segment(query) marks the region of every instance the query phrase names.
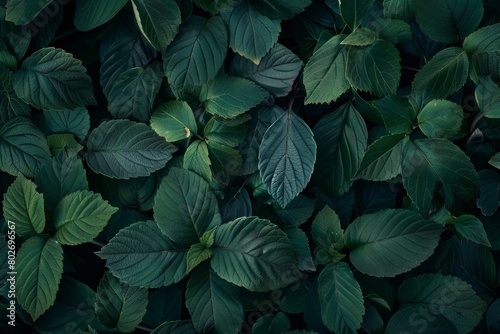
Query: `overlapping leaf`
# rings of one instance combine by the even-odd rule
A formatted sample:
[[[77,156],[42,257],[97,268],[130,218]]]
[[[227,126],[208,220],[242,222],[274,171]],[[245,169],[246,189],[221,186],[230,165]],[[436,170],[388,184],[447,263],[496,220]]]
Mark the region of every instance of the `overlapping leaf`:
[[[127,0],[76,0],[76,10],[74,20],[75,27],[79,30],[84,31],[88,31],[100,26],[112,19],[127,3]]]

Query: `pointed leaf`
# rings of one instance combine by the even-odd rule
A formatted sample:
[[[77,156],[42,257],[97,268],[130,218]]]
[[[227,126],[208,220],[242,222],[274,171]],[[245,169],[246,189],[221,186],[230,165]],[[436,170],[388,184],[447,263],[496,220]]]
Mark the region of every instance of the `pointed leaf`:
[[[201,243],[195,243],[197,244],[192,244],[188,251],[187,256],[187,272],[189,272],[195,268],[197,266],[208,259],[212,256],[212,251]]]
[[[44,196],[36,191],[36,186],[32,181],[27,179],[20,175],[7,190],[3,197],[3,213],[5,220],[14,222],[16,227],[15,231],[18,236],[23,237],[39,234],[44,230],[45,226]]]
[[[259,153],[259,168],[262,178],[262,180],[269,192],[283,208],[304,189],[310,179],[316,158],[316,142],[314,141],[312,132],[305,122],[291,111],[282,114],[269,128],[266,132],[262,140]]]
[[[18,302],[31,316],[34,321],[38,318],[53,305],[56,298],[56,295],[63,270],[63,251],[61,245],[51,238],[49,239],[39,236],[34,236],[25,241],[17,253],[16,266],[18,273],[16,279],[16,293]]]
[[[451,223],[459,234],[466,239],[470,240],[476,243],[491,247],[489,240],[483,226],[482,222],[477,218],[471,215],[462,215],[452,220]]]
[[[498,169],[500,169],[500,153],[497,153],[490,159],[489,164],[497,168]]]
[[[313,54],[304,68],[304,75],[303,80],[306,91],[306,104],[315,103],[329,103],[337,100],[350,86],[345,76],[345,70],[347,63],[347,48],[340,43],[344,40],[345,35],[338,35],[331,38],[318,49]]]
[[[96,194],[88,191],[78,191],[65,196],[60,202],[55,209],[54,216],[54,223],[57,230],[55,237],[61,244],[68,245],[75,245],[91,241],[94,238],[101,232],[111,217],[118,209],[111,206],[107,201],[103,200],[100,194]]]
[[[380,18],[375,20],[368,23],[366,27],[376,32],[379,38],[390,42],[396,44],[402,42],[409,42],[412,38],[411,26],[407,23],[401,20],[396,19],[384,18]]]
[[[418,123],[419,127],[426,136],[430,138],[450,138],[456,134],[460,129],[464,118],[462,110],[462,107],[452,102],[445,100],[432,100],[421,110],[418,116]]]
[[[215,232],[215,240],[212,248],[213,254],[210,264],[212,269],[224,280],[252,291],[267,291],[283,287],[296,280],[299,274],[296,256],[285,233],[276,226],[268,221],[254,217],[243,217],[219,226]]]
[[[116,329],[121,332],[126,333],[133,332],[136,327],[141,323],[143,317],[146,312],[148,301],[148,289],[137,287],[131,287],[121,282],[107,271],[100,281],[97,291],[95,309],[98,318],[106,327]]]
[[[500,118],[500,89],[497,85],[491,78],[492,77],[487,76],[480,79],[476,87],[475,92],[475,97],[480,113],[475,117],[474,124],[482,117],[484,117],[496,119]]]
[[[348,264],[341,262],[337,264],[330,264],[324,268],[318,278],[318,287],[319,301],[321,309],[321,318],[328,329],[337,333],[356,333],[361,326],[365,309],[363,305],[363,297],[360,285],[356,280]]]
[[[494,214],[497,210],[500,205],[500,174],[492,170],[483,170],[479,172],[480,182],[480,196],[477,200],[477,206],[480,208],[483,215],[490,216]]]
[[[302,12],[313,0],[256,0],[255,3],[260,12],[273,19],[289,19],[295,15]]]
[[[330,195],[338,196],[348,191],[352,183],[352,179],[361,163],[367,144],[368,132],[364,120],[354,107],[350,104],[345,104],[335,111],[322,118],[317,124],[314,129],[314,136],[315,140],[318,144],[318,159],[314,173],[313,178],[317,186]]]
[[[242,158],[240,153],[237,149],[220,143],[216,141],[208,141],[207,145],[209,152],[209,156],[211,163],[212,175],[221,185],[228,185],[232,177],[238,175],[242,165]]]
[[[284,333],[289,330],[290,326],[290,322],[287,316],[284,313],[280,312],[275,315],[271,314],[266,314],[257,319],[257,321],[253,324],[252,329],[252,333],[257,334],[267,334]]]
[[[481,21],[484,12],[483,5],[481,0],[467,0],[463,1],[459,0],[420,0],[418,1],[413,1],[413,8],[415,12],[417,22],[424,33],[430,36],[433,40],[444,43],[454,43],[458,42],[474,31]]]
[[[205,181],[210,182],[212,181],[212,173],[210,167],[211,163],[209,157],[208,147],[205,141],[198,140],[191,143],[187,149],[183,158],[183,168],[190,171],[194,172],[203,178]]]
[[[178,31],[181,23],[181,13],[177,2],[173,0],[133,0],[131,1],[137,23],[144,37],[158,50],[162,52],[166,50],[168,45],[172,42]]]
[[[351,249],[350,256],[353,265],[360,271],[371,276],[382,277],[392,277],[408,271],[416,267],[432,255],[438,243],[443,228],[439,225],[425,220],[417,213],[401,209],[386,209],[359,217],[347,227],[345,234],[345,246]]]
[[[281,29],[279,20],[273,20],[262,14],[256,9],[254,3],[248,0],[243,0],[236,7],[225,9],[220,13],[228,26],[229,30],[229,45],[235,52],[257,64],[259,63],[261,59],[273,46],[277,41]]]
[[[210,332],[212,329],[219,333],[237,333],[240,326],[243,321],[244,312],[238,289],[233,285],[225,281],[215,274],[207,267],[203,267],[196,271],[192,276],[188,283],[186,293],[186,305],[192,318],[194,327],[201,333]]]
[[[468,53],[471,58],[471,67],[470,76],[473,81],[477,83],[482,76],[491,75],[493,80],[497,82],[500,80],[500,38],[500,23],[496,23],[484,27],[466,37],[463,43],[464,50]]]
[[[192,135],[197,133],[198,129],[193,112],[189,106],[185,101],[179,101],[171,101],[165,102],[159,105],[151,117],[151,126],[155,132],[162,136],[169,142],[173,142],[188,138]]]
[[[339,5],[340,13],[344,21],[351,30],[355,30],[356,27],[360,24],[362,20],[365,15],[369,10],[373,6],[374,0],[339,0]]]
[[[388,41],[378,40],[366,47],[350,47],[347,58],[347,78],[352,86],[357,89],[372,93],[378,96],[382,96],[396,93],[396,90],[399,85],[401,74],[400,56],[398,50]]]
[[[74,24],[77,29],[81,31],[88,31],[100,26],[112,19],[127,3],[127,0],[76,0],[76,10],[74,20]]]
[[[399,19],[408,22],[413,18],[412,0],[384,0],[383,5],[383,12],[385,17]]]
[[[186,258],[189,246],[181,245],[172,241],[162,233],[154,221],[146,221],[133,224],[119,231],[113,239],[98,252],[98,256],[106,260],[106,265],[111,271],[117,277],[122,281],[132,286],[141,286],[155,288],[166,286],[176,283],[186,276]]]
[[[389,95],[380,100],[373,102],[373,104],[381,114],[383,120],[387,130],[392,134],[398,134],[409,133],[413,126],[413,123],[416,117],[416,112],[408,100],[395,95]]]
[[[146,176],[164,167],[166,163],[173,157],[170,155],[178,149],[166,141],[145,124],[126,120],[111,120],[100,124],[90,135],[87,144],[87,152],[86,159],[90,168],[96,172],[112,178],[127,179],[135,177]]]
[[[337,250],[342,250],[344,247],[344,238],[343,236],[344,232],[340,225],[340,221],[336,212],[326,205],[317,215],[313,221],[311,227],[311,235],[315,243],[329,251],[334,249]]]
[[[415,92],[422,90],[427,92],[431,98],[441,99],[445,98],[459,89],[465,84],[468,75],[469,67],[469,61],[466,53],[463,49],[456,47],[450,47],[438,52],[416,75],[412,85],[412,90]]]
[[[307,236],[303,230],[296,227],[292,227],[288,226],[283,229],[287,236],[296,254],[298,262],[299,269],[305,271],[315,271],[316,269],[311,255],[311,251],[309,246],[309,242]]]
[[[188,245],[199,242],[201,236],[207,231],[221,224],[221,218],[218,209],[217,200],[208,183],[195,173],[182,169],[172,167],[167,176],[163,178],[155,196],[154,215],[156,222],[163,233],[175,242]]]
[[[448,209],[453,202],[455,197],[463,200],[467,200],[473,197],[477,190],[479,182],[479,177],[469,159],[461,150],[448,140],[442,139],[420,139],[408,142],[404,149],[402,170],[403,184],[413,202],[425,216],[429,214],[434,193],[438,185],[443,186],[445,193],[445,203]]]
[[[40,109],[51,109],[56,110],[73,109],[96,103],[93,94],[93,90],[90,77],[86,73],[86,68],[82,66],[82,62],[63,50],[49,47],[37,51],[23,61],[21,68],[16,72],[15,87],[16,94],[24,101]]]

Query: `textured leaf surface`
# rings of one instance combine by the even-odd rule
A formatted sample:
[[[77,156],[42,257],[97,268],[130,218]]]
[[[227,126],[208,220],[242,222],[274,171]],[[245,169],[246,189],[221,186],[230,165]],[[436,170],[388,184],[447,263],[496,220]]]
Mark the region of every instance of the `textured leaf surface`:
[[[339,5],[340,13],[344,21],[351,30],[353,30],[360,24],[363,17],[373,5],[374,0],[351,0],[353,1],[345,0],[339,0]]]
[[[243,307],[237,287],[220,278],[207,267],[198,269],[188,282],[186,293],[186,305],[193,320],[194,327],[200,332],[209,332],[211,329],[221,333],[237,333],[244,317]]]
[[[332,331],[336,333],[356,333],[361,326],[365,309],[363,305],[363,297],[360,285],[354,277],[348,264],[341,262],[338,264],[331,264],[325,267],[318,278],[318,291],[321,310],[321,317],[325,325]]]
[[[315,167],[313,178],[320,188],[330,195],[340,195],[348,191],[352,183],[352,179],[361,163],[367,144],[368,133],[364,120],[354,107],[350,104],[344,104],[340,108],[321,119],[314,128],[314,138],[318,146],[318,160]]]
[[[186,257],[189,246],[181,245],[174,242],[169,239],[163,234],[154,221],[148,221],[135,223],[123,229],[105,246],[101,250],[98,255],[107,261],[106,265],[111,271],[117,277],[122,281],[133,286],[141,286],[155,288],[166,286],[179,282],[187,274],[186,269]]]
[[[430,138],[450,138],[456,134],[460,130],[464,116],[463,117],[462,107],[452,102],[445,100],[431,100],[421,111],[418,116],[418,123],[420,128],[425,135]]]
[[[21,0],[6,0],[6,6],[7,10],[5,15],[5,19],[14,23],[17,25],[22,25],[29,24],[46,6],[50,4],[51,0],[42,0],[34,2],[29,2]]]
[[[172,167],[168,175],[162,179],[155,198],[154,215],[156,222],[163,233],[175,242],[188,245],[199,242],[201,236],[207,231],[221,224],[221,218],[218,209],[217,199],[206,181],[195,173],[183,169]]]
[[[121,282],[107,271],[102,278],[97,289],[96,302],[95,310],[98,318],[106,327],[116,329],[121,332],[126,333],[133,332],[136,326],[140,324],[145,313],[148,302],[148,289],[137,287],[131,287]]]
[[[189,106],[185,101],[179,101],[170,101],[163,103],[156,108],[151,118],[151,126],[155,132],[162,136],[169,142],[173,142],[188,138],[192,135],[197,133],[197,126],[193,112]]]
[[[88,191],[78,191],[65,196],[60,202],[55,209],[54,216],[54,223],[57,230],[55,237],[61,244],[70,245],[75,245],[90,241],[100,233],[108,222],[111,217],[118,209],[111,206],[107,201],[103,200],[100,194],[96,194]]]
[[[16,93],[21,99],[39,109],[51,109],[56,110],[73,109],[96,103],[93,94],[93,90],[90,77],[86,73],[86,68],[82,66],[81,61],[76,59],[69,53],[61,49],[49,47],[37,51],[23,61],[21,68],[16,72],[15,87]]]
[[[261,317],[253,324],[252,329],[252,333],[259,334],[281,333],[285,333],[290,327],[290,322],[287,316],[284,313],[280,312],[275,315],[271,314],[266,314]]]
[[[175,152],[176,148],[154,132],[151,128],[142,123],[138,123],[127,120],[114,120],[101,123],[89,136],[87,145],[88,151],[86,157],[89,166],[96,172],[112,178],[127,179],[134,177],[147,176],[163,167],[172,157],[171,153]]]
[[[483,170],[479,172],[480,182],[480,196],[477,200],[477,205],[481,210],[484,215],[489,216],[493,215],[496,211],[500,204],[500,173],[490,170]]]
[[[183,168],[184,168],[193,172],[204,178],[206,182],[211,182],[212,178],[212,173],[210,167],[211,163],[210,161],[208,147],[205,141],[198,140],[191,143],[187,149],[183,159]]]
[[[31,316],[33,320],[37,319],[52,306],[56,298],[56,295],[63,270],[63,251],[60,245],[53,239],[49,239],[39,236],[34,236],[24,242],[17,254],[16,262],[16,266],[18,273],[16,279],[16,293],[18,302]]]
[[[395,95],[389,95],[377,101],[373,102],[373,104],[377,109],[381,115],[387,130],[388,131],[393,134],[402,134],[407,133],[412,129],[416,116],[416,112],[408,100]]]
[[[267,291],[283,287],[296,280],[299,272],[295,253],[285,233],[280,230],[277,226],[257,217],[243,217],[222,225],[215,230],[215,240],[212,248],[213,254],[210,264],[214,271],[225,280],[238,286],[242,286],[252,291]]]
[[[387,209],[359,217],[353,223],[347,227],[345,234],[345,245],[351,249],[350,259],[355,267],[362,272],[372,276],[381,277],[391,277],[408,271],[416,267],[432,255],[438,243],[442,230],[441,226],[425,220],[417,213],[401,209]]]
[[[112,19],[127,3],[127,0],[76,0],[76,10],[74,20],[75,27],[79,30],[84,31],[88,31],[100,26]]]
[[[500,118],[500,89],[494,81],[489,77],[482,77],[479,81],[476,87],[475,92],[475,98],[477,102],[480,112],[475,119],[475,123],[482,117],[493,118],[497,119]]]
[[[492,247],[489,241],[485,230],[481,221],[477,217],[470,215],[463,215],[451,221],[459,235],[478,244],[484,245],[488,247]]]
[[[14,222],[16,226],[16,230],[15,231],[18,236],[23,237],[39,234],[45,229],[45,221],[44,200],[43,195],[38,193],[36,190],[36,184],[20,175],[9,188],[3,197],[3,213],[5,220]]]
[[[473,81],[477,83],[481,77],[490,75],[494,80],[498,82],[500,78],[500,23],[496,23],[482,28],[466,37],[463,43],[463,48],[471,57],[471,67],[470,76]]]
[[[432,201],[438,182],[445,190],[445,204],[448,206],[452,204],[455,196],[460,199],[465,200],[472,198],[477,191],[479,180],[477,173],[474,168],[469,159],[461,150],[448,140],[442,139],[420,139],[413,141],[409,141],[404,150],[402,168],[403,184],[411,199],[424,215],[428,214],[430,210]]]
[[[78,108],[74,110],[61,110],[63,111],[45,110],[43,112],[47,125],[53,133],[70,133],[74,135],[80,140],[83,140],[86,136],[90,128],[90,118],[88,112],[85,108]]]
[[[33,177],[43,163],[49,159],[50,153],[48,145],[44,135],[29,119],[22,117],[16,117],[8,122],[0,128],[0,169],[10,174],[15,175],[21,173],[27,177]]]
[[[259,168],[262,178],[262,180],[269,192],[283,208],[304,189],[311,177],[316,157],[316,143],[314,140],[312,132],[305,122],[291,111],[282,114],[269,128],[266,132],[262,140],[259,153]]]

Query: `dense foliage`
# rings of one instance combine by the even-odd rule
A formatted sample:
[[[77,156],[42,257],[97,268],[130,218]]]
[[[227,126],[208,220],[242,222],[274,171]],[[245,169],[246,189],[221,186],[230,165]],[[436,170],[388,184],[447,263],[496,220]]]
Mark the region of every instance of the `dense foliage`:
[[[500,333],[500,67],[500,3],[493,0],[5,0],[0,0],[0,181],[3,233],[0,239],[0,333],[270,333]],[[13,328],[8,307],[16,300]]]

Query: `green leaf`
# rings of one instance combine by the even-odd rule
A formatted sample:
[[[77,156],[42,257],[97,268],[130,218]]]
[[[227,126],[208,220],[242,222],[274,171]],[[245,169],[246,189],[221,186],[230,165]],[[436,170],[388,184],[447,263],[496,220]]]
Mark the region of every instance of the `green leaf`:
[[[304,68],[304,73],[303,80],[306,91],[306,104],[317,103],[329,103],[337,100],[350,86],[345,75],[345,70],[347,63],[347,48],[340,43],[344,40],[345,35],[338,35],[331,38],[318,49],[313,54]]]
[[[298,262],[299,269],[305,271],[315,271],[316,269],[312,258],[311,253],[309,246],[309,242],[307,236],[303,230],[299,228],[295,227],[288,226],[283,229],[287,236],[296,254]]]
[[[251,81],[243,78],[235,77],[223,74],[217,76],[215,79],[210,81],[202,87],[199,98],[200,102],[204,104],[205,110],[210,113],[225,118],[233,118],[247,111],[261,102],[269,95],[266,91]]]
[[[113,118],[134,118],[141,122],[147,122],[150,118],[154,101],[160,87],[163,75],[161,71],[160,64],[157,62],[145,69],[137,67],[128,70],[120,74],[113,85],[108,95],[108,109]]]
[[[56,298],[56,295],[63,270],[63,251],[61,245],[51,238],[50,239],[40,236],[34,236],[25,241],[22,245],[17,254],[16,263],[16,268],[18,273],[16,279],[16,295],[18,303],[29,313],[34,321],[36,320],[52,306]]]
[[[396,93],[397,88],[399,85],[401,74],[400,56],[398,50],[388,41],[378,40],[368,46],[363,48],[357,47],[350,47],[347,57],[347,69],[346,76],[352,86],[357,89],[372,93],[378,96],[382,96]]]
[[[144,323],[152,328],[159,326],[164,322],[178,320],[181,315],[181,311],[183,304],[183,300],[181,290],[178,286],[172,284],[171,286],[155,289],[149,294],[148,308],[143,320]]]
[[[377,33],[371,29],[363,28],[359,28],[354,31],[343,40],[340,44],[344,45],[357,46],[366,46],[370,45],[375,42],[378,37]]]
[[[137,326],[141,323],[143,316],[145,315],[148,302],[148,289],[137,287],[131,287],[121,282],[107,271],[100,281],[97,290],[95,310],[98,318],[106,327],[118,330],[123,333],[133,332]]]
[[[275,225],[266,220],[255,217],[242,217],[218,227],[215,232],[215,240],[212,248],[213,254],[210,264],[212,269],[224,280],[252,291],[267,291],[281,288],[296,280],[299,274],[296,256],[286,234]]]
[[[445,138],[445,139],[453,137],[460,129],[464,118],[461,106],[446,100],[432,100],[421,110],[418,116],[418,123],[419,127],[426,136],[430,138]]]
[[[44,110],[43,113],[45,117],[45,121],[47,125],[53,133],[63,134],[66,133],[70,133],[76,136],[81,141],[85,139],[90,128],[90,118],[87,109],[83,108],[78,108],[74,110],[64,110],[60,111],[48,110]]]
[[[247,128],[246,124],[242,124],[234,126],[227,126],[219,122],[215,118],[211,118],[206,125],[204,129],[204,137],[207,142],[214,141],[229,146],[233,147],[239,145],[243,141]]]
[[[376,32],[381,39],[388,41],[394,44],[402,42],[409,42],[412,38],[411,26],[407,23],[401,20],[396,19],[384,18],[380,18],[375,20],[368,23],[366,27]]]
[[[277,19],[286,20],[291,18],[296,14],[303,12],[306,7],[311,4],[312,0],[256,0],[255,5],[261,13],[273,19]]]
[[[195,118],[193,112],[189,106],[185,101],[179,101],[175,100],[162,103],[155,110],[150,120],[152,129],[169,142],[173,142],[188,138],[192,135],[197,133],[198,130]]]
[[[365,15],[372,7],[374,3],[374,0],[339,0],[340,13],[344,21],[351,30],[355,30],[362,20]]]
[[[17,0],[7,0],[6,7],[7,9],[5,19],[17,25],[24,25],[28,24],[46,7],[53,1],[49,0],[42,0],[34,2],[33,1]]]
[[[500,152],[496,154],[489,160],[489,164],[497,168],[498,169],[500,169]]]
[[[486,308],[486,303],[479,298],[469,284],[455,277],[438,274],[427,274],[406,280],[399,288],[398,297],[401,304],[401,310],[410,309],[418,314],[431,311],[434,317],[443,318],[451,322],[455,326],[459,333],[469,333],[480,321]],[[439,312],[432,312],[432,310],[439,310]]]
[[[284,208],[282,208],[277,205],[273,206],[274,212],[285,224],[290,225],[297,227],[301,225],[307,221],[311,216],[314,211],[316,203],[315,201],[303,195],[298,195]]]
[[[166,286],[176,283],[186,276],[186,258],[189,246],[177,244],[164,235],[154,221],[148,221],[135,223],[125,228],[121,229],[115,237],[96,254],[106,260],[106,266],[110,269],[112,273],[122,281],[132,286],[141,286],[155,288]]]
[[[381,114],[383,120],[387,130],[392,134],[404,134],[408,133],[412,130],[414,121],[416,117],[416,112],[408,100],[395,95],[389,95],[380,100],[373,102],[373,104]]]
[[[352,183],[352,179],[361,163],[367,144],[368,132],[364,120],[354,107],[348,103],[324,117],[318,122],[314,129],[314,138],[318,146],[318,160],[316,164],[313,179],[318,187],[330,195],[338,196],[348,191]]]
[[[15,92],[11,94],[3,91],[0,95],[0,127],[9,121],[16,117],[20,116],[24,116],[29,117],[31,111],[29,107],[25,102],[18,98]]]
[[[483,5],[481,0],[419,0],[413,2],[413,9],[415,13],[417,22],[424,33],[430,36],[433,40],[444,43],[456,43],[470,34],[475,31],[482,19],[484,10]]]
[[[166,141],[145,124],[126,120],[112,120],[101,123],[90,135],[87,144],[87,152],[86,159],[89,166],[95,172],[112,178],[127,179],[135,177],[146,176],[164,167],[166,163],[172,158],[172,153],[178,149]]]
[[[431,98],[440,99],[444,99],[461,88],[465,84],[469,70],[469,61],[466,52],[462,49],[458,47],[449,47],[438,52],[415,76],[411,89],[415,92],[422,90],[427,92]]]
[[[163,58],[165,73],[174,91],[179,92],[189,87],[202,85],[214,78],[221,68],[223,64],[228,48],[228,34],[227,29],[221,17],[213,17],[208,20],[194,15],[188,18],[181,26],[179,31],[174,40],[169,46]]]
[[[321,318],[328,329],[337,333],[356,333],[361,326],[365,309],[363,303],[363,297],[360,285],[356,280],[348,264],[341,262],[337,264],[330,264],[324,268],[318,278],[318,287],[319,301],[321,309]]]
[[[24,117],[15,117],[0,128],[0,169],[12,175],[16,175],[20,172],[27,177],[34,177],[41,165],[50,158],[50,151],[46,139],[43,133],[28,119]]]
[[[474,216],[470,215],[462,215],[453,219],[450,224],[455,228],[459,235],[478,244],[484,245],[488,247],[492,247],[489,241],[485,231],[482,223],[479,219]]]
[[[77,29],[81,31],[88,31],[100,26],[111,20],[127,3],[127,0],[76,0],[76,10],[74,20],[74,24]]]
[[[240,4],[232,8],[224,9],[221,14],[229,29],[229,45],[233,51],[246,58],[258,65],[260,61],[273,46],[277,41],[281,29],[279,20],[273,20],[262,14],[255,8],[254,2],[247,0],[243,0]]]
[[[408,22],[412,20],[414,13],[413,14],[412,1],[414,0],[384,0],[383,5],[383,12],[385,17],[393,19],[399,19]]]
[[[152,334],[196,334],[198,333],[193,326],[191,321],[184,320],[182,321],[174,321],[166,322],[159,326],[150,333]],[[200,0],[195,0],[198,1]]]
[[[181,13],[177,2],[173,0],[133,0],[131,1],[137,24],[143,35],[157,50],[164,52],[177,34],[181,23]]]
[[[479,182],[479,178],[474,168],[469,159],[459,148],[449,141],[444,139],[419,139],[414,141],[410,141],[405,146],[403,154],[402,174],[403,178],[403,184],[413,202],[425,216],[429,214],[436,187],[442,187],[445,194],[445,203],[448,210],[456,197],[463,200],[468,200],[475,196]]]
[[[500,79],[500,27],[500,23],[489,25],[480,29],[466,37],[463,43],[464,50],[468,53],[471,58],[471,65],[470,76],[473,81],[477,83],[482,76],[491,75],[494,81],[499,81]]]
[[[416,267],[432,255],[437,245],[443,230],[441,226],[423,219],[418,213],[401,209],[386,209],[361,216],[348,226],[345,233],[345,246],[351,249],[350,258],[353,265],[361,272],[375,277],[392,277],[407,272]]]
[[[231,73],[235,75],[249,79],[256,83],[278,97],[287,95],[292,89],[293,84],[298,76],[302,66],[302,61],[290,50],[277,42],[260,61],[258,65],[250,60],[239,56],[235,56],[231,64]]]
[[[212,256],[212,251],[204,245],[200,243],[195,243],[197,244],[192,244],[188,251],[187,256],[187,272],[191,271],[200,264],[208,259]]]
[[[163,178],[155,196],[154,215],[156,222],[163,233],[175,242],[188,245],[199,242],[201,236],[207,231],[221,224],[221,218],[218,209],[217,200],[208,183],[195,173],[183,169],[172,167],[167,176]]]
[[[89,190],[89,186],[86,177],[86,173],[81,160],[76,157],[78,156],[68,157],[64,152],[52,158],[42,165],[36,175],[36,183],[43,194],[46,206],[52,209],[55,208],[61,199],[67,195],[75,192]]]
[[[302,119],[295,115],[293,111],[289,111],[282,114],[267,130],[262,140],[259,153],[259,168],[262,180],[269,192],[280,205],[284,207],[303,190],[309,181],[311,176],[316,158],[316,143],[314,140],[312,131]]]
[[[13,221],[16,225],[16,234],[21,237],[28,237],[42,232],[45,227],[44,197],[36,191],[36,185],[32,181],[27,179],[20,175],[12,184],[4,195],[3,206],[3,214],[6,221]]]
[[[257,321],[253,324],[252,329],[252,333],[257,334],[269,334],[284,333],[288,331],[290,327],[290,322],[287,316],[284,313],[280,312],[275,315],[271,314],[266,314],[257,319]]]
[[[359,178],[372,181],[385,181],[393,178],[402,173],[401,167],[403,150],[410,138],[405,134],[395,134],[381,137],[369,146],[357,171],[354,177],[355,179],[359,179]]]
[[[16,94],[24,101],[40,109],[49,109],[56,110],[73,109],[88,105],[96,104],[93,94],[93,90],[90,77],[86,73],[86,68],[82,66],[82,62],[76,59],[69,53],[61,49],[50,47],[35,51],[31,56],[24,60],[20,69],[16,72],[15,85]]]
[[[103,200],[100,194],[96,194],[86,190],[74,192],[64,197],[59,203],[55,209],[54,216],[54,223],[57,230],[55,237],[61,244],[68,245],[75,245],[91,241],[94,238],[101,232],[111,217],[118,209],[111,206],[107,201]]]
[[[422,308],[412,307],[408,307],[399,310],[394,314],[393,314],[388,323],[385,333],[389,334],[408,333],[414,333],[420,331],[424,323],[428,333],[440,333],[457,334],[459,333],[455,326],[448,320],[436,312],[437,317],[431,314],[428,307]]]
[[[209,157],[209,153],[207,143],[204,141],[198,140],[191,143],[187,149],[183,158],[183,168],[190,171],[194,172],[203,178],[205,181],[210,182],[212,181],[212,173],[210,167],[211,163]]]
[[[331,209],[327,204],[317,215],[313,221],[311,227],[311,235],[315,243],[333,254],[332,250],[342,250],[344,247],[344,231],[341,227],[339,218],[335,211]]]
[[[74,156],[78,154],[84,147],[78,143],[73,135],[67,133],[65,134],[52,134],[47,137],[47,142],[50,148],[52,155],[55,156],[63,151],[67,153],[68,156]]]
[[[236,0],[219,0],[215,1],[211,0],[193,0],[194,3],[199,7],[210,13],[210,14],[215,15],[225,8],[235,6],[237,2]]]
[[[196,271],[189,280],[186,291],[186,305],[193,321],[193,325],[199,333],[206,333],[212,331],[219,333],[237,333],[240,326],[244,319],[243,305],[240,299],[240,294],[237,288],[233,285],[225,281],[216,275],[207,267],[203,267]]]
[[[476,125],[480,118],[484,117],[496,119],[500,118],[500,89],[497,85],[491,78],[492,77],[487,76],[480,79],[476,87],[475,92],[475,98],[477,102],[478,107],[480,111],[474,120],[474,126]]]
[[[240,152],[236,149],[220,143],[216,141],[208,141],[207,145],[209,152],[209,157],[211,162],[212,168],[212,174],[215,179],[222,185],[228,185],[231,177],[238,175],[242,165],[242,158]]]
[[[476,200],[477,204],[484,216],[490,216],[494,214],[500,205],[500,175],[498,172],[491,170],[483,170],[479,172],[480,184],[480,197]]]

